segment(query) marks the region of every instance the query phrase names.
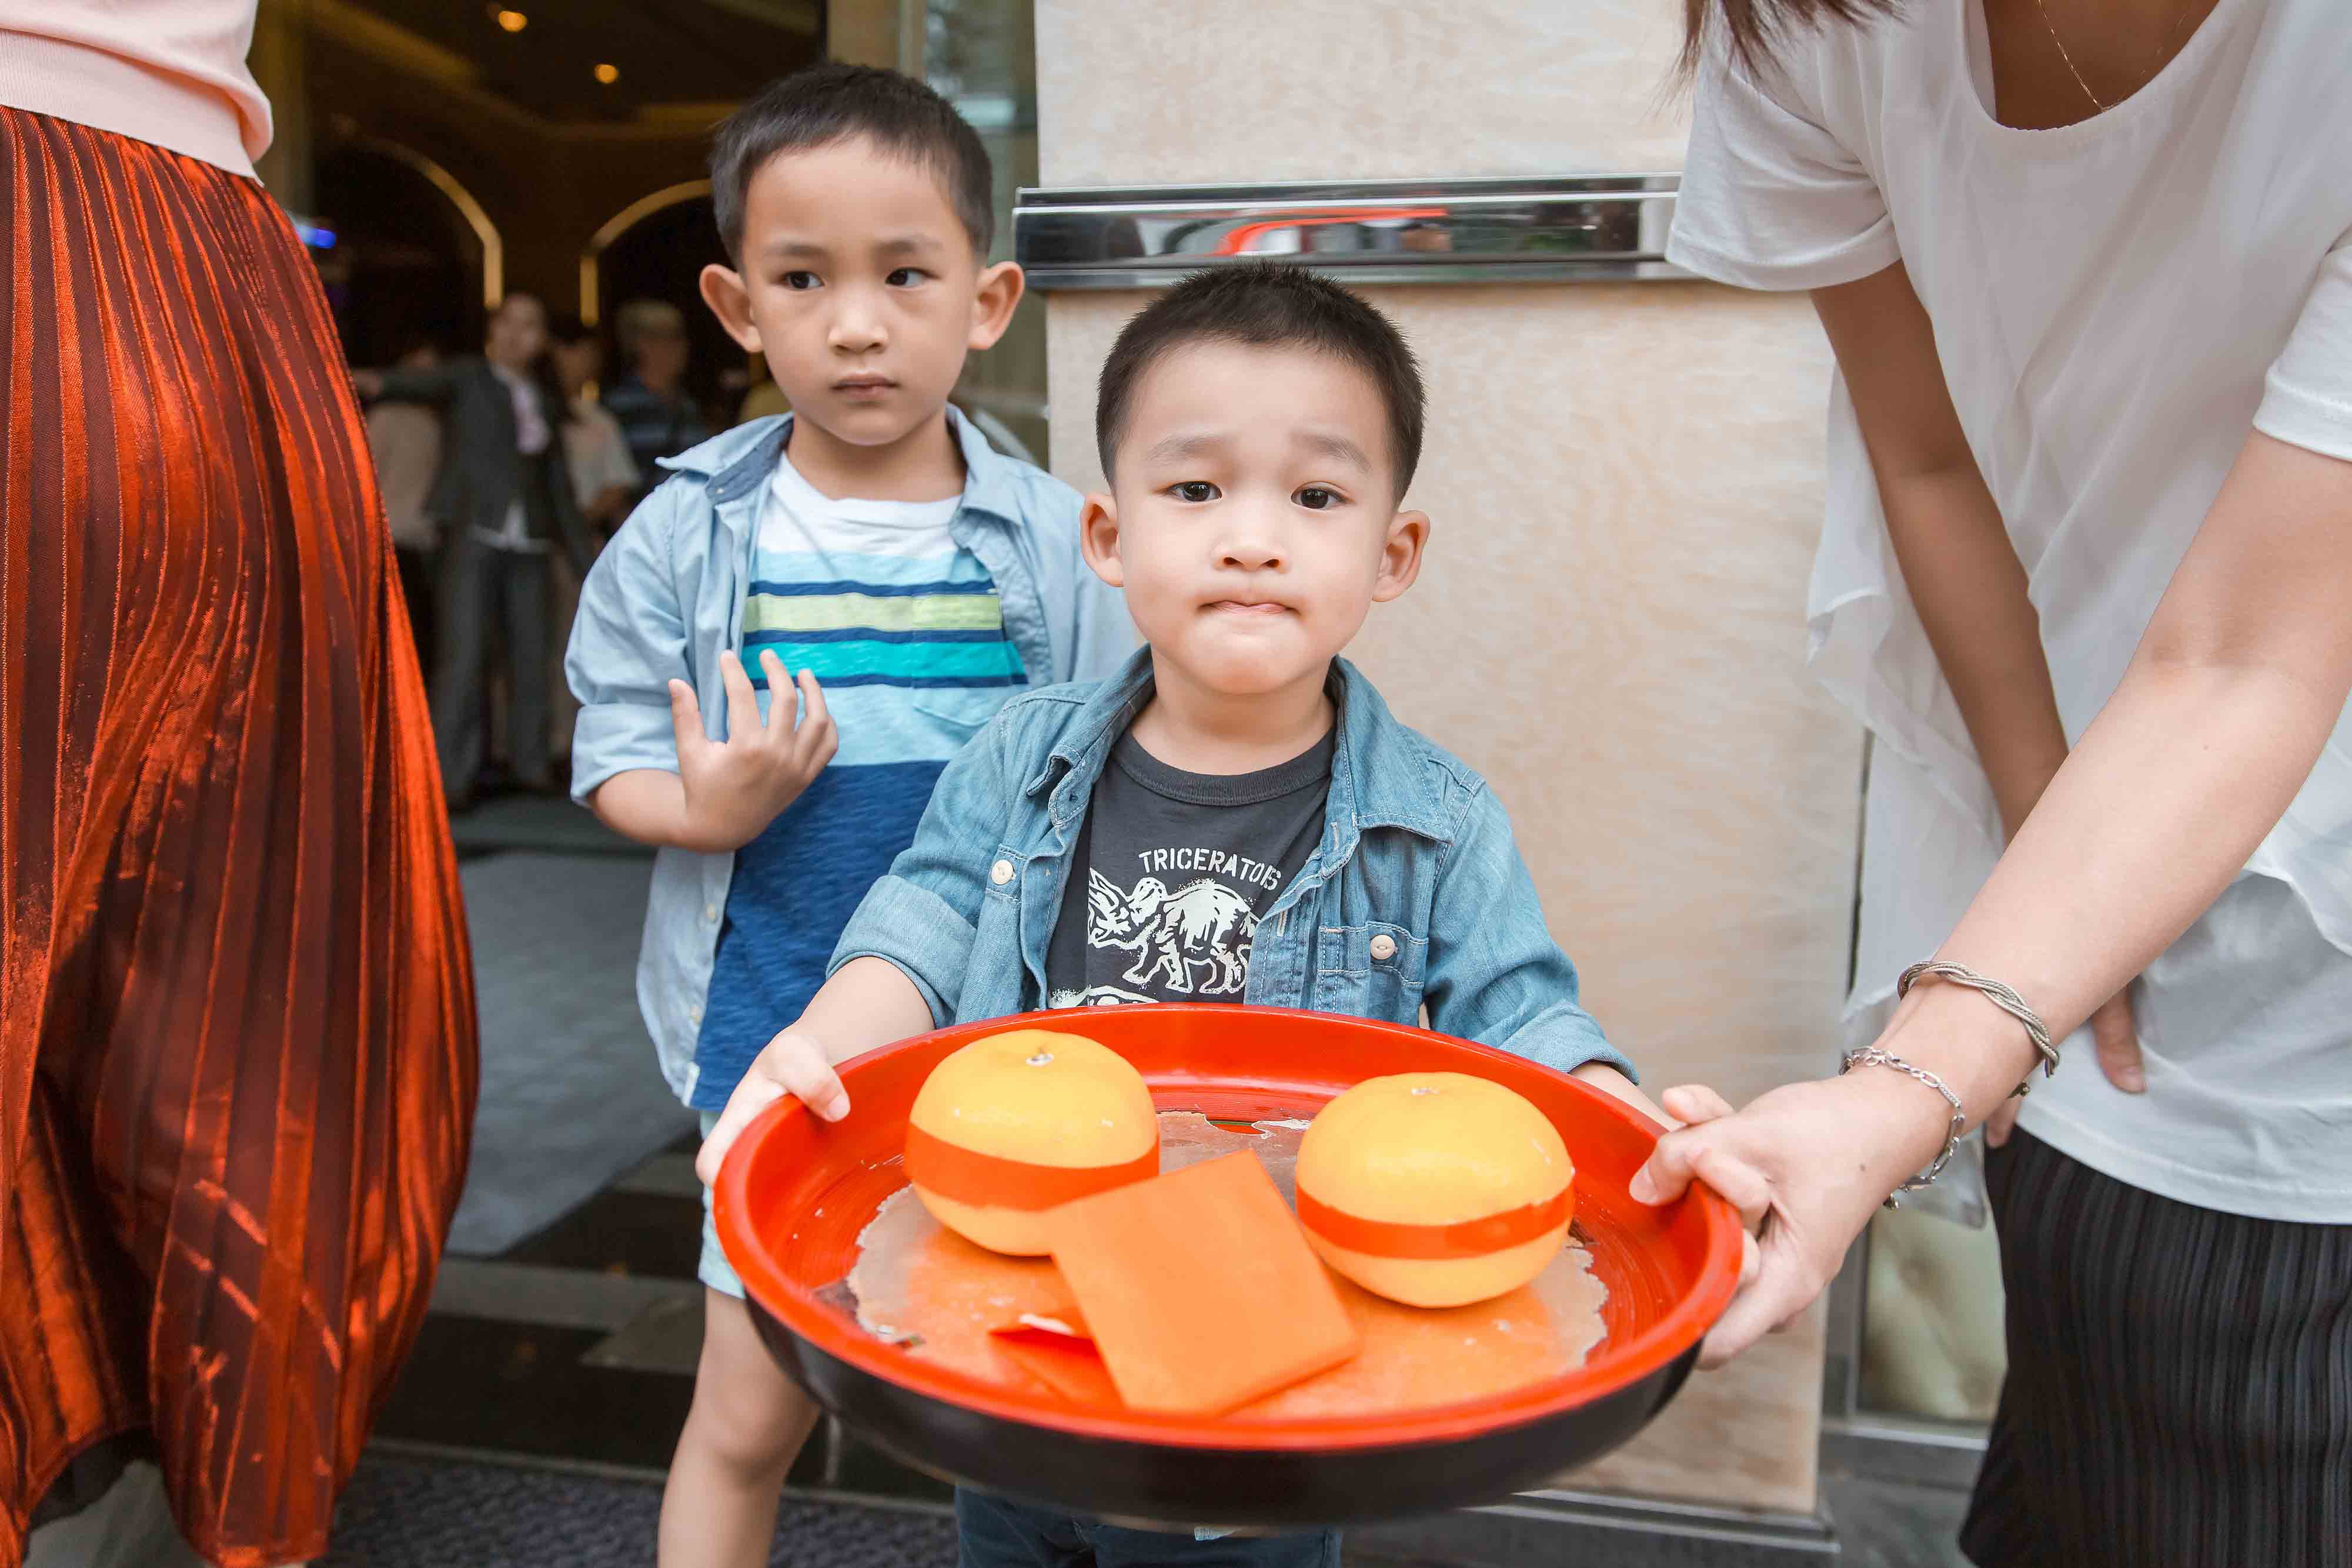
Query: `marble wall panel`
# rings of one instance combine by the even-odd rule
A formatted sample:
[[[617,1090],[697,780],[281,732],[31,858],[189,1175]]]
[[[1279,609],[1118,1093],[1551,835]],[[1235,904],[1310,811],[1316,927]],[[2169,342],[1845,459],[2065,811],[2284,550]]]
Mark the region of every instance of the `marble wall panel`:
[[[1674,0],[1036,0],[1043,182],[1048,185],[1557,173],[1679,169],[1687,128],[1684,104],[1668,86],[1681,21]]]
[[[1583,971],[1587,1003],[1655,1085],[1705,1079],[1737,1099],[1832,1066],[1847,961],[1861,766],[1860,737],[1804,675],[1803,590],[1820,513],[1827,350],[1805,304],[1691,283],[1375,289],[1425,360],[1431,392],[1428,447],[1411,497],[1436,523],[1425,577],[1401,602],[1378,610],[1352,653],[1404,716],[1484,771],[1511,811],[1554,929]],[[1677,168],[1685,126],[1663,90],[1677,35],[1672,0],[1588,0],[1571,7],[1473,0],[1449,5],[1241,0],[1038,0],[1041,174],[1048,185],[1537,173]],[[1811,1507],[1822,1348],[1817,1318],[1722,1373],[1695,1377],[1673,1409],[1633,1447],[1564,1483],[1769,1509]],[[1050,299],[1048,360],[1055,471],[1082,488],[1100,486],[1091,436],[1095,373],[1138,296],[1061,294]]]

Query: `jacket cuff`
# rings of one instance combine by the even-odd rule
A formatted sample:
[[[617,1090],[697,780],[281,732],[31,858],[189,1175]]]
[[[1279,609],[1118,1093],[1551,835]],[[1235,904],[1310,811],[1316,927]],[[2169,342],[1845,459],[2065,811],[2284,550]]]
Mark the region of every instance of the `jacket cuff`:
[[[1588,1064],[1611,1066],[1636,1083],[1641,1081],[1631,1061],[1608,1042],[1590,1018],[1580,1014],[1571,1017],[1539,1018],[1505,1040],[1487,1043],[1566,1074]]]
[[[975,933],[973,926],[936,894],[897,876],[884,876],[866,895],[845,927],[828,965],[827,978],[854,958],[871,956],[887,961],[906,974],[921,994],[931,1013],[934,1027],[945,1027],[953,1019]]]
[[[668,707],[634,702],[588,704],[579,709],[572,750],[573,764],[570,792],[574,802],[586,806],[596,789],[619,773],[641,769],[678,770],[675,728]]]

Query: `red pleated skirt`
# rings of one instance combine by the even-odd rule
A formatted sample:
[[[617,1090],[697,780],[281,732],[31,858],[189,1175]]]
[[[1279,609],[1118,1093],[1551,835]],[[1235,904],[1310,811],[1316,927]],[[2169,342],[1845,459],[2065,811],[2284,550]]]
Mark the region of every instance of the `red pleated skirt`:
[[[295,1562],[322,1552],[333,1501],[422,1316],[465,1165],[478,1071],[469,955],[424,699],[362,427],[315,272],[283,216],[257,183],[149,145],[51,119],[0,109],[0,191],[12,264],[0,319],[0,1568],[18,1563],[31,1509],[75,1453],[108,1434],[152,1427],[177,1519],[196,1548],[227,1568]]]

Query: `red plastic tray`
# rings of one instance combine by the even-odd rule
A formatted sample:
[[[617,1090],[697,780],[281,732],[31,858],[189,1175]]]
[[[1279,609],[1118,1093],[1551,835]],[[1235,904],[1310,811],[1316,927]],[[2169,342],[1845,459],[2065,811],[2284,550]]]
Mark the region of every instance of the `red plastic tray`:
[[[841,1070],[854,1109],[842,1124],[824,1124],[788,1097],[753,1124],[730,1153],[714,1192],[715,1226],[769,1344],[787,1371],[847,1425],[909,1463],[949,1479],[1100,1516],[1160,1522],[1274,1527],[1343,1523],[1490,1501],[1598,1457],[1630,1437],[1673,1396],[1737,1284],[1742,1244],[1736,1213],[1703,1188],[1663,1209],[1634,1203],[1625,1188],[1658,1137],[1657,1126],[1615,1097],[1517,1057],[1420,1030],[1333,1015],[1252,1007],[1150,1006],[1029,1015],[938,1031],[856,1058]],[[1577,1166],[1577,1218],[1608,1294],[1605,1338],[1579,1370],[1486,1399],[1382,1417],[1250,1422],[1089,1410],[914,1359],[866,1333],[819,1292],[843,1280],[856,1259],[856,1238],[905,1177],[898,1161],[908,1108],[935,1063],[973,1039],[1024,1026],[1079,1031],[1120,1052],[1146,1076],[1160,1107],[1240,1120],[1306,1114],[1360,1080],[1402,1071],[1454,1071],[1485,1075],[1524,1094],[1559,1128]]]

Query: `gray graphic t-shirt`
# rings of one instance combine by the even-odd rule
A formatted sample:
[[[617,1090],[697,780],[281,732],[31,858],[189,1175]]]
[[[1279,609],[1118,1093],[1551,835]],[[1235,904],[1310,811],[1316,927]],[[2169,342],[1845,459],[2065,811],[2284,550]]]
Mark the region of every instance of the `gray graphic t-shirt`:
[[[1129,736],[1120,737],[1097,783],[1074,852],[1065,899],[1047,954],[1048,1005],[1055,1008],[1164,1001],[1241,1001],[1255,925],[1311,854],[1324,826],[1335,738],[1328,733],[1314,748],[1275,768],[1243,775],[1203,775],[1176,769],[1152,758]]]

